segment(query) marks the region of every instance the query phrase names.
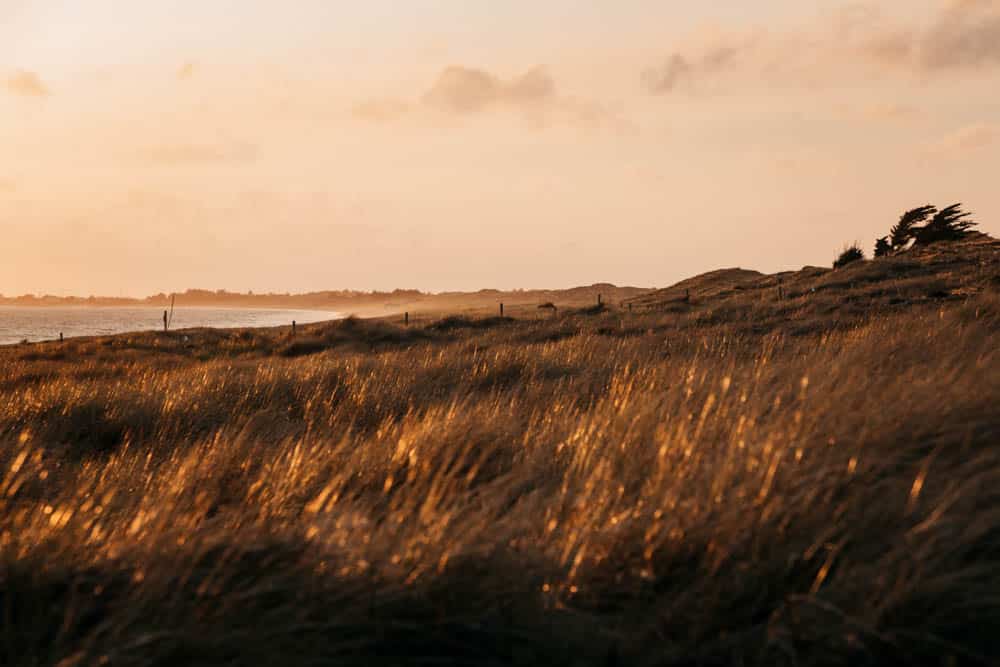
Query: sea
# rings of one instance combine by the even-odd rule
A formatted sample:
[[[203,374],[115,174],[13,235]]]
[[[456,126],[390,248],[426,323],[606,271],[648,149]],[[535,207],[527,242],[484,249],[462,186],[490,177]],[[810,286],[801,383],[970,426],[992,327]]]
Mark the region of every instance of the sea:
[[[31,306],[0,306],[0,345],[58,340],[61,332],[65,338],[159,330],[163,328],[163,307],[147,307]],[[303,324],[339,319],[343,316],[331,311],[307,310],[189,307],[174,309],[170,330],[194,328],[238,328],[288,326],[294,321]]]

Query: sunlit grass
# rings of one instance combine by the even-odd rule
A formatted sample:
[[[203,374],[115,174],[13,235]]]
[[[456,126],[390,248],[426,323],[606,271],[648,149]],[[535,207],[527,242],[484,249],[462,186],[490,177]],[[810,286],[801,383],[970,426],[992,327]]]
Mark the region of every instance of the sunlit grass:
[[[201,343],[209,358],[177,353],[169,336],[67,344],[56,357],[5,350],[0,371],[0,593],[5,621],[0,642],[2,664],[370,664],[817,664],[987,662],[996,651],[1000,606],[1000,363],[997,298],[981,296],[963,305],[822,322],[796,336],[780,327],[753,327],[787,305],[750,304],[735,321],[713,312],[681,317],[612,312],[475,328],[411,330],[352,321],[307,334],[324,345],[286,359],[287,340],[225,336]]]

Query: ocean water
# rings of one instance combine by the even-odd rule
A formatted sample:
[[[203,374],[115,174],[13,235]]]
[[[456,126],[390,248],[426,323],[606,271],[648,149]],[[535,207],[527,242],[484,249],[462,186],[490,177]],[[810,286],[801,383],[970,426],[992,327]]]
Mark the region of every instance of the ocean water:
[[[0,345],[18,343],[24,340],[32,342],[58,339],[61,331],[65,337],[93,336],[163,329],[163,309],[154,307],[34,307],[0,306]],[[256,309],[191,307],[175,309],[170,330],[207,327],[223,328],[289,326],[293,320],[300,324],[338,319],[342,316],[335,312],[306,310]]]

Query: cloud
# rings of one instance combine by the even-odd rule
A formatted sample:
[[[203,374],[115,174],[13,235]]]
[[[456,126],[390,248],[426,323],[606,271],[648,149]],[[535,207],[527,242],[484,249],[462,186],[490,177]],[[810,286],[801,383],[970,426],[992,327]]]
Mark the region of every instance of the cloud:
[[[638,127],[632,122],[616,111],[594,101],[568,97],[560,99],[552,105],[549,115],[553,116],[556,120],[573,126],[594,129],[608,129],[623,134],[634,134],[638,133]]]
[[[770,66],[761,50],[761,40],[756,31],[742,34],[714,34],[689,53],[678,50],[668,56],[661,65],[649,68],[642,73],[642,83],[648,92],[658,95],[667,94],[679,89],[693,89],[701,80],[745,67],[756,62],[758,67],[765,68]]]
[[[517,112],[534,128],[545,128],[558,125],[592,128],[602,127],[622,131],[634,131],[634,126],[611,109],[593,101],[560,94],[555,80],[545,66],[537,66],[518,76],[506,79],[485,70],[461,66],[451,66],[443,69],[430,87],[418,100],[412,102],[398,98],[382,98],[363,101],[352,107],[351,112],[354,117],[362,121],[383,123],[411,119],[422,119],[433,123],[433,115],[442,115],[460,118],[474,118],[495,111]]]
[[[477,113],[501,106],[523,107],[534,107],[554,99],[556,95],[556,83],[544,67],[536,67],[519,77],[506,81],[486,71],[458,66],[451,66],[444,70],[423,97],[424,103],[437,110],[459,114]]]
[[[894,102],[875,102],[877,103],[860,104],[842,103],[834,105],[832,109],[837,116],[845,120],[875,122],[885,124],[897,124],[910,123],[919,119],[925,114],[924,110],[915,106]]]
[[[874,104],[861,109],[860,114],[863,118],[870,120],[898,122],[912,119],[918,116],[920,112],[916,108],[906,105],[894,103],[888,103],[886,104]]]
[[[1000,140],[1000,126],[992,123],[977,123],[963,127],[932,143],[925,147],[925,153],[946,157],[956,157],[981,150]]]
[[[351,110],[352,115],[357,119],[373,122],[387,122],[403,118],[411,111],[412,105],[403,100],[393,99],[375,99],[361,102],[355,105]]]
[[[145,148],[134,153],[133,157],[146,164],[168,166],[223,163],[244,163],[254,161],[257,157],[257,148],[249,144],[235,142],[219,144],[166,144]]]
[[[950,0],[922,23],[887,16],[878,4],[871,2],[853,3],[825,16],[817,23],[783,31],[733,33],[699,38],[685,48],[673,49],[661,63],[645,70],[641,78],[646,91],[655,95],[694,90],[723,80],[725,76],[742,73],[746,80],[812,85],[839,81],[851,84],[876,74],[932,76],[947,72],[980,70],[1000,66],[1000,0]]]
[[[960,68],[976,68],[1000,65],[1000,3],[995,0],[955,0],[925,33],[917,38],[916,51],[918,64],[925,69],[934,70]]]
[[[45,97],[51,94],[49,90],[36,73],[22,70],[10,75],[6,80],[6,86],[8,91],[15,95],[26,97]]]
[[[962,69],[978,69],[1000,65],[1000,3],[996,0],[950,0],[925,26],[903,25],[883,25],[860,36],[858,52],[861,56],[879,64],[920,73],[937,73]]]
[[[650,92],[659,94],[672,92],[683,82],[689,79],[696,67],[685,56],[678,53],[673,53],[662,66],[649,69],[643,73],[643,80],[646,87]]]
[[[7,194],[15,192],[17,190],[17,186],[15,182],[11,180],[0,178],[0,194]]]

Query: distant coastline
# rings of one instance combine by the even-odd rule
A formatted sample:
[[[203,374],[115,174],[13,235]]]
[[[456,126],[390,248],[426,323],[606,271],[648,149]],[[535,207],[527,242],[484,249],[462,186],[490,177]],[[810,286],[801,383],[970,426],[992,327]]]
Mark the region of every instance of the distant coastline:
[[[0,296],[0,305],[15,306],[47,306],[140,307],[147,306],[156,307],[169,306],[172,298],[187,307],[196,306],[246,308],[315,308],[321,310],[337,309],[341,305],[354,303],[363,304],[383,302],[387,299],[418,298],[425,295],[415,290],[397,290],[393,292],[326,291],[300,294],[280,293],[237,293],[220,290],[191,289],[182,293],[170,294],[161,293],[143,298],[96,296],[65,296],[28,294],[17,296]]]
[[[500,290],[488,289],[471,292],[430,293],[408,289],[398,289],[390,292],[334,291],[324,291],[298,294],[282,293],[237,293],[220,290],[192,289],[172,295],[161,293],[143,298],[89,296],[90,297],[43,295],[0,296],[0,306],[41,307],[170,307],[172,296],[179,308],[201,307],[259,309],[266,308],[332,311],[365,316],[459,308],[481,308],[504,302],[509,304],[555,302],[575,305],[592,303],[599,295],[607,302],[616,302],[637,297],[650,292],[652,288],[620,287],[605,282],[592,285],[565,289]]]

